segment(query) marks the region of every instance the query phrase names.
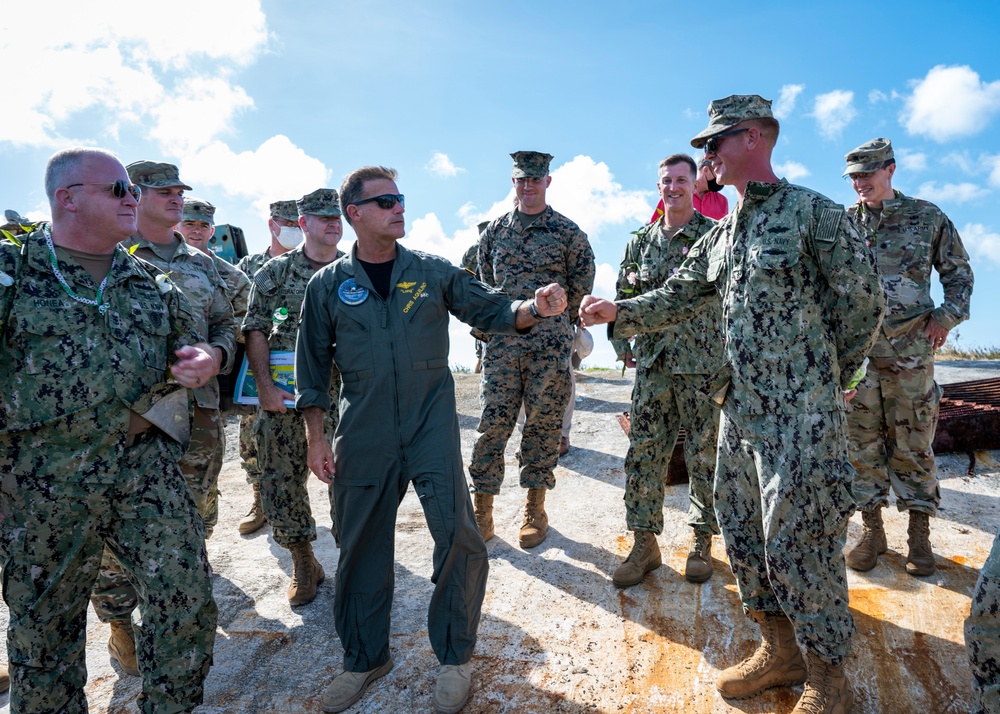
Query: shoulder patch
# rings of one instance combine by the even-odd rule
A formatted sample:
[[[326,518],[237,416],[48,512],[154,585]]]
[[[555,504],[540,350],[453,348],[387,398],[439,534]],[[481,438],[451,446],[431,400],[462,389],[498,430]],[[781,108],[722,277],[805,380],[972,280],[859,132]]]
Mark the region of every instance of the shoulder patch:
[[[839,208],[828,207],[822,209],[818,226],[815,238],[818,242],[825,243],[832,243],[836,240],[843,218],[845,214],[843,209]]]
[[[270,294],[276,290],[277,286],[273,279],[270,271],[262,268],[255,273],[252,279],[255,284],[260,291],[266,294]]]

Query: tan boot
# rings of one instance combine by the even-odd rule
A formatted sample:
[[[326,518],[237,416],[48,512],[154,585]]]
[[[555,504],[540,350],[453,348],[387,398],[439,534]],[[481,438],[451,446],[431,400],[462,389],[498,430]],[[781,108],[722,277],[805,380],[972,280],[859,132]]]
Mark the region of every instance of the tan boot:
[[[813,653],[807,651],[808,674],[803,693],[791,714],[850,714],[855,698],[845,675],[843,665],[834,666],[820,659]]]
[[[741,699],[752,696],[766,689],[779,686],[791,686],[803,682],[807,675],[806,663],[796,642],[793,625],[783,613],[775,615],[754,611],[749,615],[760,627],[762,640],[756,651],[749,657],[736,665],[723,671],[715,684],[722,697]]]
[[[929,515],[927,513],[909,510],[908,543],[909,549],[907,557],[906,568],[907,573],[914,576],[924,576],[933,574],[936,568],[930,541]]]
[[[315,599],[318,585],[323,582],[325,575],[322,567],[314,555],[310,541],[301,541],[288,546],[293,558],[293,572],[291,582],[287,591],[287,596],[292,607],[310,603]]]
[[[887,542],[882,519],[882,509],[880,507],[862,512],[863,526],[863,533],[857,545],[847,553],[845,558],[847,566],[856,571],[866,572],[874,568],[878,561],[878,556],[887,551]]]
[[[259,484],[253,484],[254,501],[250,510],[244,518],[239,523],[238,530],[240,535],[246,535],[254,533],[266,524],[267,520],[264,514],[261,498],[260,488]]]
[[[528,490],[524,520],[519,533],[519,545],[523,548],[534,548],[545,540],[548,528],[548,519],[544,507],[546,488],[533,488]]]
[[[393,668],[394,662],[391,656],[389,660],[381,666],[366,672],[343,672],[335,678],[329,686],[325,689],[322,697],[321,706],[323,712],[330,714],[341,712],[348,709],[362,697],[371,683],[387,674]]]
[[[639,583],[647,572],[654,570],[662,565],[662,560],[655,532],[639,530],[634,532],[634,545],[627,559],[617,567],[612,576],[613,582],[620,587],[629,587]]]
[[[137,660],[135,637],[131,621],[110,621],[111,632],[108,644],[109,655],[112,662],[117,662],[123,671],[129,675],[140,676]]]
[[[3,693],[9,690],[10,686],[10,679],[8,670],[7,666],[0,666],[0,693]]]
[[[694,544],[686,562],[684,576],[687,581],[693,583],[703,583],[710,579],[714,571],[711,554],[712,538],[711,531],[694,530]]]
[[[488,541],[494,537],[495,531],[493,516],[493,504],[494,496],[477,492],[474,495],[474,506],[476,523],[480,534],[484,541]]]

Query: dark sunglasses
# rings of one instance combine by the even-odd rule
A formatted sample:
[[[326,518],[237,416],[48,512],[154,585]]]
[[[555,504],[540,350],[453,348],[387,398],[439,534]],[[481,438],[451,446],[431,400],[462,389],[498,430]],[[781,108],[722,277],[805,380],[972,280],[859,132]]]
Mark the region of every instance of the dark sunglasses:
[[[358,206],[375,201],[379,208],[386,210],[392,209],[398,202],[401,206],[405,207],[404,198],[404,194],[383,194],[354,202],[352,205]]]
[[[704,148],[705,154],[708,155],[717,153],[719,146],[719,140],[723,138],[739,134],[748,131],[749,127],[728,131],[717,134],[707,139]]]
[[[89,183],[82,182],[66,186],[67,189],[78,186],[93,185],[103,186],[107,189],[109,187],[115,197],[120,199],[125,197],[127,191],[138,203],[141,197],[141,189],[138,185],[130,184],[124,180],[120,179],[110,184],[93,182]]]

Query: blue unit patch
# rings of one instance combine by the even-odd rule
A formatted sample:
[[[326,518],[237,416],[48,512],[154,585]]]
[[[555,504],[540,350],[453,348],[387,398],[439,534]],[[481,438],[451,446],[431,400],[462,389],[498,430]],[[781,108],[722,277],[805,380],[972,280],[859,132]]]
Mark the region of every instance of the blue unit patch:
[[[341,283],[338,289],[338,294],[341,301],[347,305],[358,305],[362,303],[367,299],[369,292],[367,288],[357,285],[353,277]]]

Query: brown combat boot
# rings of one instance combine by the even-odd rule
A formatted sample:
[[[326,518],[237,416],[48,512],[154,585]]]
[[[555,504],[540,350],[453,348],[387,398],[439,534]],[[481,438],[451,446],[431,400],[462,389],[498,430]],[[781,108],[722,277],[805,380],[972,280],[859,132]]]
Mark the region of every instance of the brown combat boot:
[[[0,693],[3,693],[9,690],[10,686],[10,681],[9,672],[7,666],[0,666]]]
[[[123,671],[129,675],[140,676],[137,660],[135,637],[131,621],[110,621],[111,632],[108,644],[109,655],[112,662],[117,662]]]
[[[474,495],[474,506],[476,523],[480,534],[484,541],[488,541],[494,537],[495,531],[493,516],[493,504],[494,496],[477,492]]]
[[[703,583],[710,579],[714,571],[711,554],[712,538],[712,533],[709,531],[695,530],[693,548],[689,554],[686,562],[684,576],[687,581],[693,583]]]
[[[302,541],[288,545],[293,559],[293,572],[291,582],[287,591],[287,596],[292,607],[310,603],[315,599],[318,585],[323,582],[325,575],[323,568],[315,557],[310,542]]]
[[[544,508],[546,489],[542,488],[532,488],[528,490],[523,524],[519,532],[519,545],[523,548],[534,548],[545,540],[548,528],[548,518]]]
[[[854,701],[853,693],[847,681],[842,664],[835,666],[824,661],[811,652],[807,652],[808,674],[802,695],[791,714],[850,714]]]
[[[267,520],[264,514],[261,498],[260,488],[259,484],[253,484],[254,501],[248,514],[239,522],[238,531],[240,535],[246,535],[254,533],[266,524]]]
[[[629,587],[638,584],[647,572],[654,570],[662,565],[662,560],[655,532],[639,530],[634,532],[634,545],[626,560],[616,568],[612,576],[613,583],[620,587]]]
[[[909,549],[907,557],[906,568],[907,573],[914,576],[924,576],[933,574],[936,567],[930,541],[929,515],[927,513],[909,510],[908,543]]]
[[[863,533],[857,545],[846,554],[846,565],[856,571],[866,572],[874,568],[878,561],[878,556],[887,552],[887,542],[883,523],[881,506],[874,509],[862,511],[863,527]]]
[[[761,643],[752,655],[738,664],[723,671],[716,682],[716,687],[723,697],[740,699],[752,696],[766,689],[779,686],[792,686],[803,682],[807,675],[806,663],[796,642],[793,625],[784,614],[769,614],[753,610],[749,616],[759,625],[761,632]]]

